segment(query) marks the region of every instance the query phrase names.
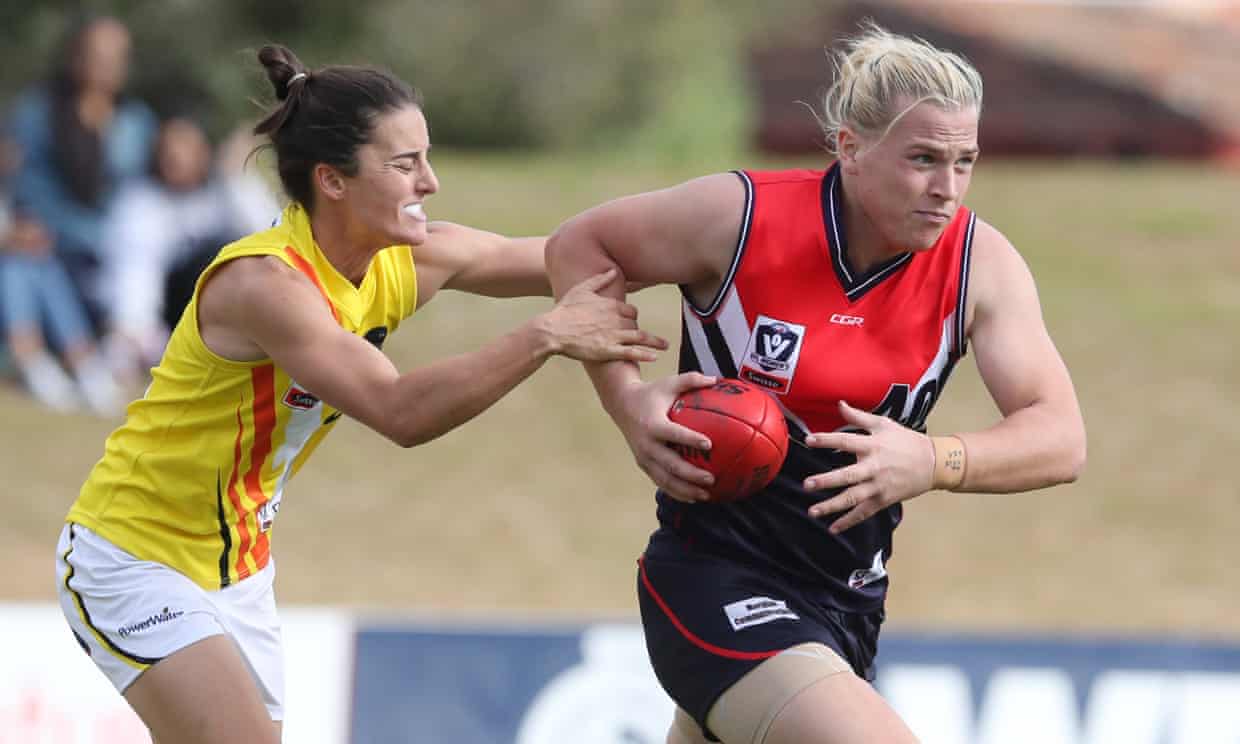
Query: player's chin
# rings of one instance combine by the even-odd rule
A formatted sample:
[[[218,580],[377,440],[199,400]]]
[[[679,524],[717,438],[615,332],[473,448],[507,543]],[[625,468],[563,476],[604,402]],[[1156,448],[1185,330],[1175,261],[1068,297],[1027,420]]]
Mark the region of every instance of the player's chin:
[[[425,242],[428,237],[428,231],[424,222],[418,222],[415,227],[403,226],[392,234],[392,239],[391,243],[395,245],[419,245]]]
[[[923,251],[928,250],[934,246],[943,234],[944,228],[927,228],[923,227],[912,231],[906,237],[905,245],[909,251]]]

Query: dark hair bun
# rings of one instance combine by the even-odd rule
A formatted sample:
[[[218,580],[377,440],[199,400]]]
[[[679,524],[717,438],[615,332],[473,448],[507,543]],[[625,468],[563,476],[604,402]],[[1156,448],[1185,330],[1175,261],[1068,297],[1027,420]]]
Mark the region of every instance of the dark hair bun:
[[[308,74],[308,70],[292,51],[282,45],[272,44],[263,46],[258,53],[258,59],[265,69],[267,77],[273,86],[277,99],[283,101],[288,98],[292,80],[299,74]]]

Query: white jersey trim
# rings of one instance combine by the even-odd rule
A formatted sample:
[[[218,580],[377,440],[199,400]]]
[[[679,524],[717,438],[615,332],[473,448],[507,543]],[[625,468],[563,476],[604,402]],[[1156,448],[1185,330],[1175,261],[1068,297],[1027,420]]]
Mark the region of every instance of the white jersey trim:
[[[955,333],[955,350],[958,357],[963,357],[967,351],[966,323],[967,311],[967,295],[971,261],[971,250],[977,217],[975,213],[971,212],[962,245],[958,295],[955,313],[956,318]]]
[[[731,171],[740,178],[745,188],[745,204],[736,246],[731,264],[727,273],[724,278],[716,295],[705,309],[696,308],[691,301],[687,301],[686,305],[693,313],[702,317],[709,317],[719,308],[727,296],[739,266],[749,234],[752,221],[754,206],[754,186],[748,174],[740,170]]]

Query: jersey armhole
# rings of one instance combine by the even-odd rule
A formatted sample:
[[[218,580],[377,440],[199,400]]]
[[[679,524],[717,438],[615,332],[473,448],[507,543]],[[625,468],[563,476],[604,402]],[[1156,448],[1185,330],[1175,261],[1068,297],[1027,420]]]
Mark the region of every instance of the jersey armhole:
[[[970,214],[962,244],[959,272],[958,291],[956,305],[955,352],[957,359],[966,356],[968,339],[966,335],[967,321],[968,285],[970,273],[972,243],[975,232],[975,227],[977,218],[976,214]]]
[[[201,293],[209,279],[222,267],[240,258],[272,256],[278,258],[296,270],[289,261],[274,252],[239,253],[222,260],[213,261],[199,276],[191,302],[186,308],[186,312],[192,312],[192,318],[186,318],[181,321],[189,323],[191,336],[190,350],[202,361],[211,364],[237,369],[252,368],[273,363],[270,357],[247,361],[230,359],[216,353],[207,346],[201,334],[198,315]]]
[[[408,263],[408,273],[400,271],[402,303],[400,320],[407,318],[416,311],[418,299],[417,290],[417,265],[414,259],[412,246],[404,246],[400,248],[401,260]]]
[[[732,262],[716,294],[706,308],[699,308],[692,301],[684,285],[679,286],[687,307],[700,317],[707,318],[715,313],[726,296],[735,278],[749,236],[753,218],[755,190],[749,175],[743,170],[732,171],[741,180],[745,190],[744,210]]]

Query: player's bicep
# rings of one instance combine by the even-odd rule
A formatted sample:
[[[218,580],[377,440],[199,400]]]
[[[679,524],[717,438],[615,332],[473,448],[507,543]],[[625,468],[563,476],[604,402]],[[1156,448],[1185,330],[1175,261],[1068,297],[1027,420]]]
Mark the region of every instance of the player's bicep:
[[[983,224],[972,269],[974,273],[972,284],[976,302],[969,334],[980,376],[1003,416],[1038,403],[1065,404],[1075,398],[1067,369],[1046,328],[1033,276],[1023,259],[1003,236]]]
[[[495,297],[550,295],[550,285],[546,275],[543,250],[545,237],[513,238],[452,223],[432,223],[427,241],[413,249],[418,278],[419,304],[423,304],[440,289],[450,289]]]
[[[381,432],[385,432],[383,403],[399,375],[390,360],[371,344],[339,326],[319,290],[290,271],[262,282],[252,282],[239,296],[243,311],[240,315],[250,338],[280,367],[301,386],[329,405]]]
[[[451,289],[493,297],[536,296],[549,296],[551,291],[544,260],[545,237],[513,238],[477,231],[482,234],[475,237],[473,259],[446,286]]]
[[[716,282],[725,274],[734,254],[744,210],[745,196],[743,183],[733,174],[715,174],[670,188],[617,199],[584,212],[560,227],[548,248],[548,262],[555,270],[556,264],[574,269],[572,278],[577,280],[615,265],[621,271],[626,281],[641,284],[675,283],[691,286]]]

